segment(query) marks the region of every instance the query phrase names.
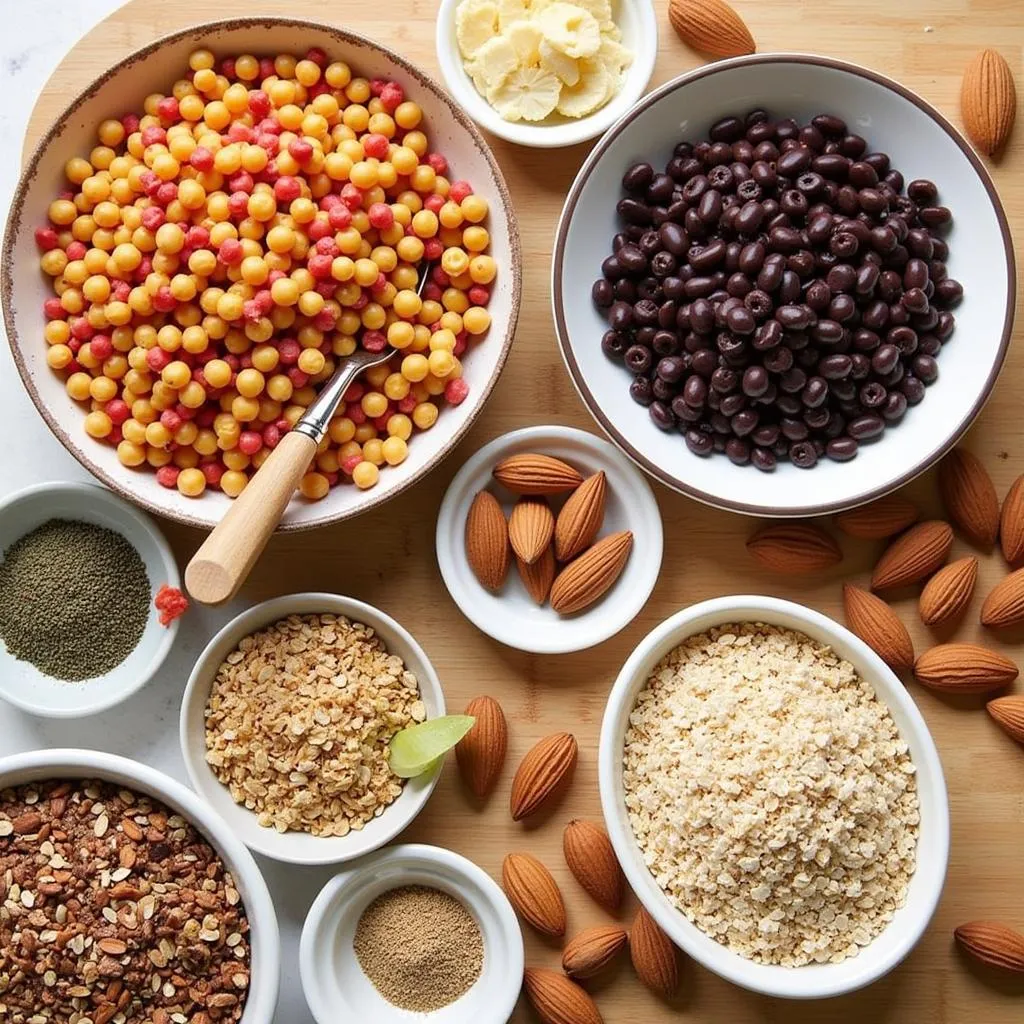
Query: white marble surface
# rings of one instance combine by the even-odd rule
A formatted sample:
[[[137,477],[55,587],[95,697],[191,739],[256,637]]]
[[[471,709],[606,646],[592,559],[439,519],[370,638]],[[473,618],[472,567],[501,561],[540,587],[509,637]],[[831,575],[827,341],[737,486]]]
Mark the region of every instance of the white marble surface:
[[[32,717],[0,702],[0,755],[47,747],[82,747],[100,749],[134,758],[187,782],[177,738],[178,707],[188,673],[204,641],[232,614],[231,610],[211,610],[193,611],[163,669],[139,695],[106,714],[76,721],[53,721]],[[121,0],[0,0],[0,79],[4,87],[0,96],[0,207],[4,221],[17,180],[24,132],[29,115],[40,89],[75,41],[120,5]],[[24,392],[5,343],[0,343],[0,403],[9,434],[0,451],[0,497],[32,484],[55,479],[90,479],[47,429]],[[299,986],[297,952],[299,932],[307,908],[333,870],[295,868],[258,858],[273,892],[282,932],[283,958],[282,991],[274,1024],[311,1024],[312,1020]],[[10,443],[12,428],[16,430],[16,443]]]

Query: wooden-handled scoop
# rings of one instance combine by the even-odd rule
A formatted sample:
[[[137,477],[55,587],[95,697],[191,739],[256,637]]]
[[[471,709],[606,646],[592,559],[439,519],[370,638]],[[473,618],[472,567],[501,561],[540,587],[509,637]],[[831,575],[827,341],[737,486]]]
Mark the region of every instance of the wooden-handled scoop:
[[[317,398],[291,430],[286,433],[190,561],[185,571],[185,583],[190,596],[204,604],[219,604],[231,598],[246,579],[274,530],[312,459],[345,392],[360,373],[389,359],[396,350],[389,348],[377,353],[359,349],[340,364]]]

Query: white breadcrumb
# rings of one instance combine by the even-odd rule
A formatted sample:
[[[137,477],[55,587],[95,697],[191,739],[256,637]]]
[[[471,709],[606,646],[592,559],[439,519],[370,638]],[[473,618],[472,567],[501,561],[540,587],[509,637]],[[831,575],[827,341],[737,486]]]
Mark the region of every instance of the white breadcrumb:
[[[763,963],[791,966],[839,962],[855,954],[881,932],[904,902],[915,864],[919,817],[915,768],[887,707],[852,667],[829,648],[802,634],[761,623],[731,624],[688,639],[659,662],[637,699],[629,720],[624,749],[625,801],[633,831],[652,875],[677,907],[701,930],[744,957]]]

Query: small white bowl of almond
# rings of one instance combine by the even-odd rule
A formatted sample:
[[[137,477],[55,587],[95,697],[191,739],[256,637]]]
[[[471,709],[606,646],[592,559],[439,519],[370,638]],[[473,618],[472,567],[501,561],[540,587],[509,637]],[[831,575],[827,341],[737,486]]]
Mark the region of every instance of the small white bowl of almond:
[[[575,145],[598,136],[625,114],[644,93],[654,69],[659,34],[652,0],[441,0],[436,29],[437,57],[447,88],[469,115],[484,129],[512,143],[539,148],[555,148]]]
[[[607,441],[575,428],[551,425],[511,431],[484,446],[463,465],[446,492],[438,517],[435,541],[438,563],[446,587],[463,614],[482,631],[510,647],[537,654],[567,653],[587,649],[618,633],[639,614],[659,578],[663,549],[663,529],[657,501],[642,474]]]

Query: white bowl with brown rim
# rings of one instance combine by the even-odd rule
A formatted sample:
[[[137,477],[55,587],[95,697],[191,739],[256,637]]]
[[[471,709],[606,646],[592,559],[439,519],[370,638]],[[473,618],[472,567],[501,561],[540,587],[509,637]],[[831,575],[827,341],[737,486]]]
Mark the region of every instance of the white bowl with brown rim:
[[[735,595],[705,601],[685,608],[658,625],[639,643],[622,668],[610,692],[601,729],[598,764],[602,809],[611,840],[628,882],[642,904],[676,945],[711,971],[740,986],[765,995],[793,999],[817,999],[849,993],[874,982],[896,967],[911,951],[927,929],[943,892],[950,849],[950,812],[942,764],[927,725],[906,687],[873,650],[847,629],[821,613],[795,603],[765,596]],[[625,739],[637,698],[659,661],[688,638],[730,623],[766,623],[798,632],[826,646],[851,665],[887,707],[916,771],[920,818],[914,868],[904,902],[887,925],[856,955],[839,962],[793,967],[755,962],[707,935],[661,889],[634,834],[625,802],[623,767]]]
[[[900,487],[938,461],[961,437],[980,412],[1000,373],[1011,337],[1016,291],[1014,254],[1006,215],[985,164],[945,116],[905,86],[872,70],[831,58],[804,54],[771,53],[717,61],[687,73],[651,92],[609,129],[588,156],[569,191],[557,230],[552,268],[552,304],[559,346],[574,385],[596,421],[617,446],[654,478],[684,494],[717,508],[766,517],[819,516],[862,504]],[[963,283],[964,299],[954,311],[957,326],[938,356],[939,376],[920,402],[873,444],[862,444],[854,460],[843,463],[822,459],[809,471],[781,461],[773,473],[732,464],[723,453],[701,458],[689,452],[678,429],[663,431],[629,395],[630,372],[603,354],[601,340],[608,324],[589,298],[620,224],[616,212],[623,172],[640,159],[664,169],[677,142],[704,140],[711,125],[728,114],[741,116],[756,107],[803,122],[824,111],[840,116],[877,151],[887,152],[906,179],[931,178],[939,188],[939,201],[953,212],[953,226],[949,236],[949,276]]]
[[[67,395],[60,375],[46,367],[43,336],[43,300],[52,295],[50,283],[40,270],[33,229],[46,221],[47,205],[65,185],[63,168],[67,158],[91,151],[99,122],[140,108],[147,94],[165,92],[187,66],[187,54],[201,46],[218,55],[300,53],[317,46],[367,77],[395,78],[424,110],[424,125],[434,148],[448,156],[454,176],[469,180],[491,206],[487,225],[499,275],[490,300],[491,329],[463,360],[470,394],[459,406],[444,406],[435,426],[411,439],[407,461],[396,467],[386,467],[377,486],[364,491],[347,484],[332,488],[324,499],[314,502],[296,495],[278,527],[284,531],[307,529],[343,520],[370,510],[401,493],[434,469],[453,449],[480,414],[507,360],[518,317],[521,287],[521,259],[518,227],[504,178],[484,137],[462,110],[434,80],[396,52],[348,30],[297,18],[263,16],[208,22],[164,36],[131,53],[102,74],[58,116],[29,158],[13,199],[3,244],[0,290],[7,336],[19,373],[32,400],[54,434],[87,470],[122,496],[153,513],[195,527],[211,529],[228,509],[230,498],[211,489],[196,500],[159,485],[152,470],[127,468],[120,463],[113,446],[92,440],[83,430],[84,409]]]
[[[79,749],[55,749],[25,752],[0,759],[0,790],[53,779],[105,781],[154,798],[181,815],[199,830],[231,873],[248,918],[251,961],[249,987],[239,1024],[270,1024],[274,1021],[280,981],[280,936],[274,906],[259,867],[252,855],[225,821],[212,810],[207,803],[185,786],[160,772],[133,760],[99,751]]]
[[[217,673],[229,654],[249,635],[291,615],[331,614],[370,626],[383,641],[389,654],[397,655],[416,677],[427,719],[444,716],[446,704],[440,681],[426,653],[409,632],[381,610],[352,598],[326,593],[300,593],[271,599],[249,609],[226,624],[203,649],[189,678],[180,708],[179,735],[183,757],[192,785],[250,849],[277,860],[295,864],[314,865],[347,862],[375,850],[394,839],[420,814],[434,790],[441,773],[441,763],[404,783],[401,794],[360,829],[343,836],[323,837],[300,831],[279,832],[258,822],[256,813],[235,801],[227,787],[219,780],[206,759],[207,747],[205,713]]]

